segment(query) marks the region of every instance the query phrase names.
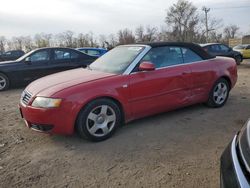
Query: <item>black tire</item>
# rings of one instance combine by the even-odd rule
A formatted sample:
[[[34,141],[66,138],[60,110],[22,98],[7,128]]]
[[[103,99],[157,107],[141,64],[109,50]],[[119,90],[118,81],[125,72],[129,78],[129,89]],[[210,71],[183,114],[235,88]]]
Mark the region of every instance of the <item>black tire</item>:
[[[1,73],[0,74],[0,91],[3,91],[8,89],[10,85],[9,79],[8,78],[5,74]]]
[[[206,104],[210,107],[217,108],[222,107],[227,101],[229,94],[230,88],[229,84],[227,80],[223,78],[220,78],[220,79],[216,81],[214,85],[209,94],[209,98]],[[224,87],[220,87],[221,88],[227,87],[225,92],[221,90],[222,91],[218,91],[219,89],[219,84],[220,85]],[[221,93],[222,98],[220,100],[219,95],[217,98],[216,95],[218,94],[217,92]]]
[[[234,56],[236,57],[234,58],[237,65],[240,65],[242,61],[242,58],[239,54],[238,56]]]
[[[115,132],[117,128],[121,125],[122,119],[121,111],[118,105],[112,100],[104,98],[100,98],[102,99],[97,99],[92,101],[85,106],[80,112],[77,119],[76,124],[76,130],[79,135],[83,138],[96,142],[105,140],[112,136]],[[111,121],[107,118],[112,116],[112,119],[114,114],[115,116],[115,120]],[[107,107],[106,114],[102,113],[102,110]],[[108,128],[108,131],[106,135],[104,132],[104,127],[105,127],[105,132]],[[93,114],[94,114],[95,120],[91,119]],[[92,127],[95,131],[91,133],[91,132]],[[107,124],[106,127],[105,126],[105,124]]]

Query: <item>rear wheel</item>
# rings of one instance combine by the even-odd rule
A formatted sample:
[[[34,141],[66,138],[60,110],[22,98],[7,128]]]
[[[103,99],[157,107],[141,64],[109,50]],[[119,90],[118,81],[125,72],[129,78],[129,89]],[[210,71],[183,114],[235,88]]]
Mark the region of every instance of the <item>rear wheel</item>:
[[[3,91],[8,89],[9,87],[9,80],[7,76],[5,74],[1,73],[0,74],[0,91]]]
[[[211,91],[210,90],[209,98],[207,102],[207,105],[211,107],[219,107],[223,106],[226,102],[228,98],[229,94],[229,90],[230,90],[228,81],[223,78],[221,78],[215,83]]]
[[[76,124],[76,127],[77,131],[81,137],[86,138],[92,141],[101,141],[106,139],[112,136],[114,133],[116,129],[121,123],[121,112],[119,106],[113,101],[109,99],[98,99],[89,103],[83,108],[79,114]]]
[[[242,61],[242,57],[238,55],[239,56],[237,56],[234,58],[236,62],[237,65],[240,65]]]

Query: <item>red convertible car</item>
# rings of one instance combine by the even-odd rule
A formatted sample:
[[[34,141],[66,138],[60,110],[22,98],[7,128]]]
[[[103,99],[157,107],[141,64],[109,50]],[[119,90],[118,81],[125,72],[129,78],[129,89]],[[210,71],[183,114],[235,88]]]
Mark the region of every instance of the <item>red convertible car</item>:
[[[23,91],[20,102],[20,112],[25,121],[26,125],[36,131],[59,134],[72,134],[75,130],[83,137],[93,141],[100,141],[108,138],[114,133],[118,126],[125,122],[151,115],[198,103],[205,103],[209,106],[214,107],[222,107],[226,102],[230,91],[234,86],[237,80],[237,70],[235,61],[231,58],[215,57],[211,56],[198,45],[191,43],[172,43],[162,42],[160,43],[155,43],[124,45],[119,46],[110,51],[98,59],[85,69],[81,68],[63,72],[44,77],[33,82]]]

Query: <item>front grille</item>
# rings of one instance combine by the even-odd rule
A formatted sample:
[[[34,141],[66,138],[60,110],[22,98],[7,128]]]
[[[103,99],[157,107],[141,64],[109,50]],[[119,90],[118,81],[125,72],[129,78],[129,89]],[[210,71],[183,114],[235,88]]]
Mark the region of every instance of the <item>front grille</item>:
[[[32,94],[25,90],[24,90],[21,96],[21,102],[26,105],[28,105],[28,103],[29,103],[32,96]]]

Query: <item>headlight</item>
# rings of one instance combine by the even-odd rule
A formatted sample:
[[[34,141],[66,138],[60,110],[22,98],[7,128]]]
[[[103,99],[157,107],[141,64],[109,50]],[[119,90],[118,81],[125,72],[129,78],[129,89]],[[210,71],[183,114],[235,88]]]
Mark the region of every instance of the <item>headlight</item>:
[[[55,108],[60,106],[62,99],[49,98],[43,97],[36,97],[34,101],[33,100],[32,105],[33,107],[46,108]]]

